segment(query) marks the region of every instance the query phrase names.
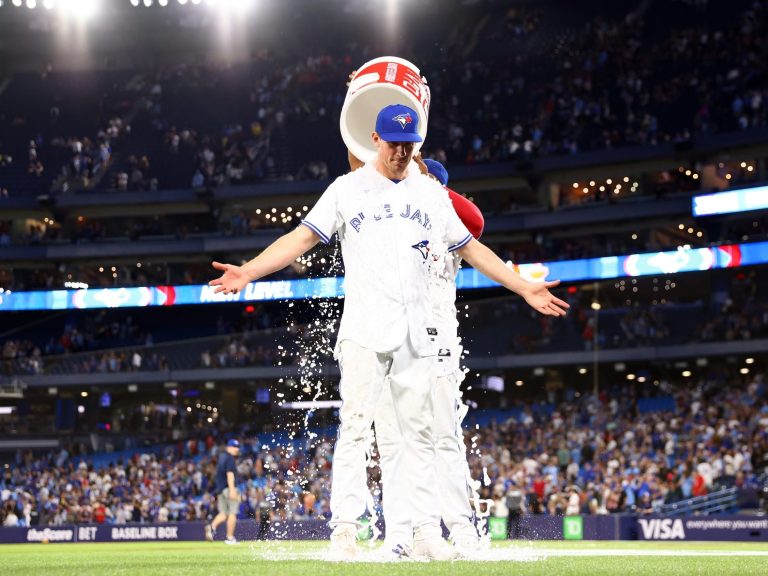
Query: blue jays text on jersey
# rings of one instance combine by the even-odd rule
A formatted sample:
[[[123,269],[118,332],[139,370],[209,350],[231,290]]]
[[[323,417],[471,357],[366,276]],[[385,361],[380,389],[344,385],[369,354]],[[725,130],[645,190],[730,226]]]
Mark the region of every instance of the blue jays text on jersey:
[[[418,207],[411,208],[411,204],[406,204],[404,211],[398,215],[402,218],[418,222],[427,230],[431,230],[432,226],[428,213],[426,211],[422,212]],[[373,221],[379,221],[385,218],[392,218],[391,204],[385,204],[373,214]],[[350,226],[357,232],[359,232],[363,222],[366,218],[365,212],[360,212],[349,221]]]

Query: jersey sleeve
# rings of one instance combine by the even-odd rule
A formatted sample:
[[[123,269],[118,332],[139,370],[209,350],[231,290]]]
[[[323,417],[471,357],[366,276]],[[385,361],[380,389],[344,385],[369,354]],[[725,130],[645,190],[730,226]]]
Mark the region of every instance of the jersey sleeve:
[[[474,238],[479,238],[482,234],[484,226],[484,219],[480,210],[473,202],[450,189],[446,188],[448,191],[450,199],[457,214],[468,230]]]
[[[338,202],[339,189],[342,187],[338,179],[329,186],[321,196],[317,202],[305,217],[301,223],[311,229],[320,238],[323,243],[328,244],[332,236],[342,225]]]
[[[446,201],[448,205],[446,212],[446,242],[448,245],[448,252],[453,252],[461,248],[470,242],[474,238],[457,214],[446,194]]]

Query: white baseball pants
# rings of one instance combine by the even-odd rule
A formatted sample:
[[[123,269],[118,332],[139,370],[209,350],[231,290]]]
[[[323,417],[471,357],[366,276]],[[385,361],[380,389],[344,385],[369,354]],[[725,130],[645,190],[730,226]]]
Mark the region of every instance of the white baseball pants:
[[[389,353],[377,353],[348,340],[341,341],[337,357],[341,373],[340,392],[343,403],[340,412],[340,424],[334,453],[331,504],[331,529],[341,524],[356,524],[365,511],[369,493],[367,484],[366,451],[370,444],[372,423],[386,380],[389,384],[390,400],[395,424],[400,434],[401,443],[390,452],[389,473],[394,474],[408,489],[392,493],[388,499],[399,510],[407,510],[409,521],[418,526],[439,522],[439,511],[435,506],[434,457],[435,453],[432,433],[433,401],[431,388],[434,381],[435,357],[418,357],[407,339],[398,349]],[[407,539],[400,543],[411,546],[412,541],[412,528]]]
[[[462,526],[472,526],[472,512],[467,481],[468,467],[465,448],[461,434],[457,405],[460,379],[458,375],[438,376],[433,392],[434,416],[432,431],[436,449],[435,476],[439,503],[432,505],[438,507],[443,520],[451,533]],[[411,511],[403,508],[396,496],[412,488],[405,483],[403,476],[397,473],[399,448],[404,443],[397,425],[394,406],[386,388],[380,400],[375,419],[376,438],[382,471],[384,517],[386,526],[386,540],[393,545],[404,541],[416,526],[412,521]]]

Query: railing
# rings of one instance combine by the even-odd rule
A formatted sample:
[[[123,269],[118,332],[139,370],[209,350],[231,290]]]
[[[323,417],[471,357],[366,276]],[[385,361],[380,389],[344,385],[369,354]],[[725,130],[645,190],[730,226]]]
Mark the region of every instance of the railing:
[[[738,498],[738,489],[735,487],[726,488],[701,496],[686,499],[676,502],[660,506],[657,513],[667,516],[675,516],[695,514],[699,514],[704,515],[727,512],[732,512],[736,510]]]

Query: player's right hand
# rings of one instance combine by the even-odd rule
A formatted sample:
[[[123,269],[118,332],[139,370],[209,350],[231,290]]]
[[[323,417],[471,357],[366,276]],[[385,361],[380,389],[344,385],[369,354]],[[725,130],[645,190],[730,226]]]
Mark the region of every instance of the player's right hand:
[[[209,282],[209,286],[216,286],[214,293],[235,294],[244,288],[251,280],[246,271],[240,266],[221,263],[214,261],[211,265],[216,269],[222,271],[222,276]]]

